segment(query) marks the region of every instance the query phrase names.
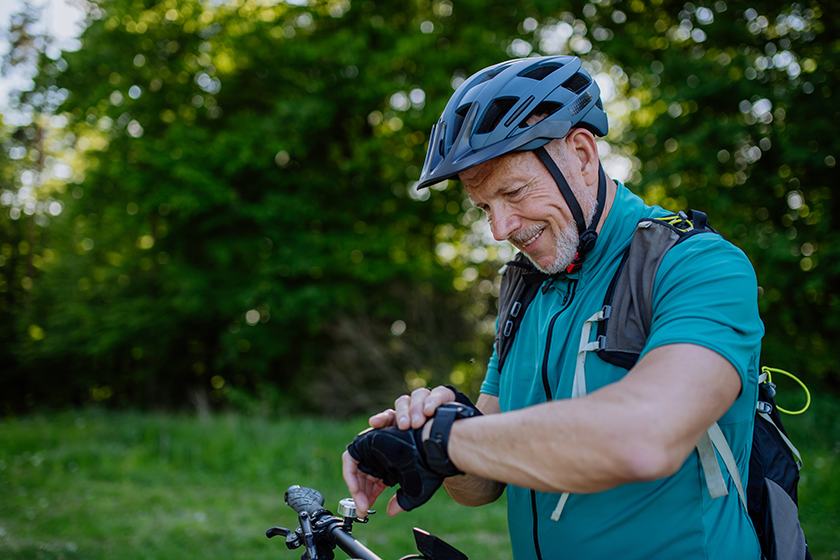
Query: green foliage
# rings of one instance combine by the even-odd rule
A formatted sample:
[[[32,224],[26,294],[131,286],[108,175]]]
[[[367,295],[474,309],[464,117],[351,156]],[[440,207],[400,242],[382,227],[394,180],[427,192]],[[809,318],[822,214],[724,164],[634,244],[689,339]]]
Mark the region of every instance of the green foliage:
[[[58,56],[60,52],[52,46],[52,39],[37,27],[43,11],[24,0],[20,13],[13,16],[4,39],[8,39],[8,51],[3,54],[0,74],[8,83],[29,83],[23,90],[12,90],[6,103],[13,110],[0,118],[0,205],[8,210],[0,213],[0,353],[2,357],[5,388],[9,397],[23,400],[22,404],[32,405],[35,397],[16,394],[28,373],[19,358],[19,351],[33,341],[41,340],[45,336],[33,309],[33,288],[54,254],[48,247],[50,218],[60,213],[63,205],[55,199],[65,192],[70,169],[55,158],[66,146],[67,142],[61,135],[62,118],[56,118],[54,112],[67,95],[54,84],[60,65],[52,62],[48,55]]]
[[[439,113],[455,69],[476,63],[475,54],[454,46],[470,40],[470,33],[427,34],[420,31],[422,20],[446,28],[446,12],[427,6],[260,6],[236,3],[213,8],[196,2],[151,5],[115,0],[91,6],[91,19],[78,52],[66,54],[67,68],[58,83],[73,93],[62,108],[73,116],[78,150],[86,150],[85,177],[55,228],[52,246],[59,256],[38,289],[38,307],[44,316],[44,339],[20,349],[22,366],[37,373],[8,400],[34,393],[40,402],[83,402],[89,399],[171,405],[197,399],[223,400],[239,386],[266,400],[273,385],[282,387],[281,406],[315,404],[338,414],[385,404],[403,387],[406,370],[412,379],[448,381],[454,363],[485,362],[490,345],[481,343],[460,310],[473,305],[452,283],[460,270],[440,267],[435,258],[436,232],[461,213],[461,192],[433,191],[430,202],[418,202],[409,188],[424,158],[425,133]],[[491,43],[479,64],[489,64],[501,57],[497,45]],[[60,366],[66,381],[59,388],[46,382]],[[395,320],[406,324],[404,337],[390,333]]]
[[[628,169],[627,184],[652,204],[706,210],[714,226],[745,250],[757,268],[766,333],[763,360],[803,375],[838,380],[838,274],[831,185],[837,153],[838,114],[831,99],[838,72],[836,11],[824,2],[682,2],[663,0],[557,3],[532,0],[512,6],[475,2],[315,2],[305,5],[234,0],[224,3],[105,0],[90,4],[81,49],[50,61],[42,50],[33,63],[41,69],[31,91],[21,95],[46,118],[58,110],[31,103],[62,98],[73,154],[60,156],[61,142],[33,150],[39,130],[52,130],[44,119],[3,127],[3,192],[20,194],[22,172],[43,172],[50,153],[74,166],[73,178],[38,190],[41,207],[53,195],[65,205],[62,214],[35,228],[34,217],[2,216],[0,351],[7,366],[1,404],[6,414],[39,403],[55,405],[101,401],[114,405],[173,406],[230,402],[246,410],[318,409],[341,415],[382,406],[407,387],[447,381],[476,393],[491,346],[497,261],[506,259],[508,248],[488,246],[477,213],[457,188],[414,192],[430,128],[461,78],[512,55],[577,53],[613,98],[605,104],[613,122],[605,161]],[[26,159],[8,159],[17,147],[26,147]]]
[[[837,554],[837,544],[840,540],[840,479],[835,475],[840,467],[840,401],[821,384],[811,384],[812,393],[816,394],[808,411],[799,416],[789,416],[782,414],[782,419],[791,438],[798,446],[804,461],[799,487],[800,520],[803,527],[813,556],[830,557]],[[789,381],[778,384],[781,391],[777,401],[780,406],[793,408],[794,404],[801,404],[804,399],[800,396],[797,400],[798,387]]]
[[[634,108],[620,141],[640,165],[629,185],[651,202],[676,210],[695,208],[708,212],[713,225],[745,251],[755,265],[760,285],[760,307],[767,331],[762,358],[765,363],[779,364],[808,376],[840,378],[840,357],[831,342],[839,337],[840,271],[837,266],[838,227],[832,211],[837,208],[831,190],[840,143],[835,132],[840,124],[840,114],[832,97],[838,76],[838,14],[828,3],[744,2],[691,3],[637,0],[593,11],[584,19],[591,29],[603,26],[602,36],[611,38],[594,45],[623,68],[627,97]]]

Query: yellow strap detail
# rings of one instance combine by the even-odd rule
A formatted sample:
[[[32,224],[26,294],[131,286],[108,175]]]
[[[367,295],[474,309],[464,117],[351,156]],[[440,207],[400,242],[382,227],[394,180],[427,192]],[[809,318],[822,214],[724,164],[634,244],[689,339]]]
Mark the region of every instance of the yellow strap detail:
[[[804,413],[809,408],[811,401],[811,396],[809,391],[805,384],[802,381],[792,374],[786,371],[780,369],[763,366],[761,370],[763,374],[766,374],[768,382],[772,382],[772,373],[776,373],[785,375],[797,382],[803,389],[806,395],[806,403],[802,409],[798,411],[789,411],[777,405],[776,408],[781,412],[791,415],[798,415]]]
[[[672,216],[661,218],[657,218],[657,219],[670,225],[677,228],[684,233],[694,228],[693,223],[679,215]],[[687,228],[681,228],[676,226],[675,223],[686,223],[690,226]]]

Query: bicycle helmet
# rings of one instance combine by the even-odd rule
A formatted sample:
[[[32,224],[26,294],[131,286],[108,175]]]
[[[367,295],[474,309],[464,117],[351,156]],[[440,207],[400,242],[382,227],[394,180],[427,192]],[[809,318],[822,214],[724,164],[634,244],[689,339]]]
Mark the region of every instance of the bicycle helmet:
[[[600,137],[608,132],[608,121],[600,100],[600,90],[597,84],[581,66],[581,59],[573,56],[549,56],[510,60],[479,71],[462,83],[454,93],[430,134],[429,148],[417,188],[421,189],[444,180],[456,178],[458,173],[491,159],[511,152],[528,151],[544,145],[553,139],[565,137],[572,127],[585,126]],[[526,124],[532,115],[548,114],[535,125]]]
[[[596,228],[602,213],[606,196],[606,177],[600,166],[596,213],[588,227],[578,202],[562,173],[543,146],[552,140],[565,137],[573,127],[585,127],[598,136],[604,136],[608,131],[608,121],[601,102],[599,86],[582,67],[581,59],[573,56],[550,56],[511,60],[489,67],[474,74],[459,86],[448,103],[437,124],[433,126],[426,158],[417,188],[421,189],[444,180],[456,178],[459,173],[496,157],[515,152],[533,151],[552,175],[576,222],[580,239],[577,253],[567,272],[579,269],[586,254],[594,247],[597,236]],[[542,119],[532,124],[528,123],[533,115]]]

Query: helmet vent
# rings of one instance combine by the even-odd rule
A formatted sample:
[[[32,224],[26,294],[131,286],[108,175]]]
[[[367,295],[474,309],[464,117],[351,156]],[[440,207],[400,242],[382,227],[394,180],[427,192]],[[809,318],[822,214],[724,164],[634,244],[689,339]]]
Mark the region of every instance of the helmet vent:
[[[555,112],[562,108],[564,104],[546,101],[537,105],[537,107],[529,114],[527,118],[520,122],[519,127],[523,128],[534,125],[548,117]]]
[[[470,103],[462,107],[455,112],[454,120],[452,124],[452,137],[453,142],[457,138],[464,120],[472,104]]]
[[[488,109],[476,133],[481,134],[491,132],[496,128],[503,118],[517,102],[518,98],[499,98],[494,100]]]
[[[588,92],[586,92],[576,100],[570,109],[570,112],[572,116],[576,115],[582,110],[591,102],[592,98],[591,94]]]
[[[603,110],[603,106],[600,97],[596,100],[595,106],[596,105],[597,108]]]
[[[590,84],[590,80],[581,74],[577,73],[570,78],[562,84],[562,87],[576,94],[581,92],[583,90]]]
[[[485,74],[480,81],[476,83],[473,87],[474,87],[483,83],[491,80],[501,73],[504,69],[505,68],[503,68],[496,71]]]
[[[533,69],[523,74],[520,74],[520,76],[540,81],[558,69],[562,67],[562,65],[545,65]]]

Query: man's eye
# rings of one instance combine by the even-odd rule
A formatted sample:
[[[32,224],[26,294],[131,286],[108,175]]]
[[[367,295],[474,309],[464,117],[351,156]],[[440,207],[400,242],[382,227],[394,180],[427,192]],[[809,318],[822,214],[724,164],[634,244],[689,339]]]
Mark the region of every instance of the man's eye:
[[[522,192],[523,188],[519,188],[509,192],[508,195],[510,197],[514,197]]]

